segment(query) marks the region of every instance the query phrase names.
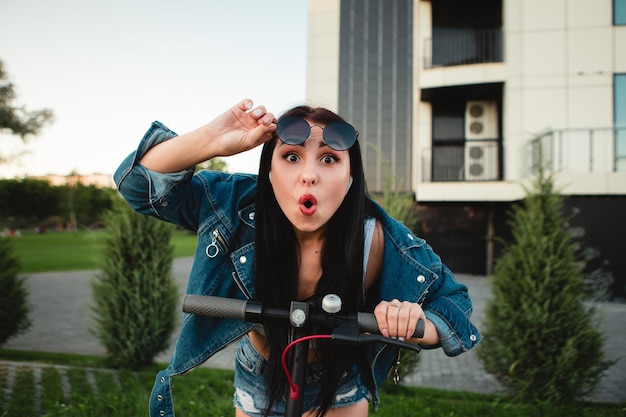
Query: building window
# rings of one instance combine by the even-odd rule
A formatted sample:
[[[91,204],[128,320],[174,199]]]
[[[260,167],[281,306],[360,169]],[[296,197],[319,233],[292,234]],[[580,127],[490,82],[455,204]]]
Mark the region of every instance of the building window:
[[[615,136],[615,170],[617,171],[626,172],[626,74],[614,74],[614,114]]]
[[[462,181],[464,170],[464,118],[462,106],[454,106],[447,102],[445,105],[439,104],[433,104],[432,137],[433,148],[432,153],[432,177],[434,181]]]
[[[626,25],[626,0],[613,0],[613,15],[614,25]]]
[[[425,40],[424,48],[424,68],[430,68],[498,62],[503,62],[502,5],[502,0],[483,0],[479,2],[469,2],[465,0],[448,0],[446,1],[432,1],[432,37]]]
[[[399,191],[411,191],[412,148],[413,58],[413,0],[368,0],[342,0],[340,15],[339,88],[338,111],[359,129],[365,173],[371,192],[381,192],[392,181],[391,187]]]

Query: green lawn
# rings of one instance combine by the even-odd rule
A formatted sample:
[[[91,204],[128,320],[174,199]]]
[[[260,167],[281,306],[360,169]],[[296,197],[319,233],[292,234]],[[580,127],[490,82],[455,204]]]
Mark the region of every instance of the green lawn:
[[[15,252],[21,263],[21,272],[26,273],[36,272],[67,271],[97,269],[103,253],[103,243],[106,232],[99,229],[99,231],[81,231],[73,233],[63,232],[50,232],[43,234],[25,233],[20,236],[11,238]],[[174,246],[174,257],[193,256],[196,242],[196,235],[178,229],[173,235],[172,242]]]
[[[53,354],[0,350],[0,359],[16,361],[12,363],[0,363],[0,392],[8,393],[0,403],[0,416],[43,416],[47,417],[66,416],[84,417],[105,415],[111,417],[146,416],[149,395],[157,369],[164,368],[163,364],[138,372],[118,371],[105,368],[103,358],[61,354]],[[576,403],[569,406],[558,406],[514,403],[501,396],[456,392],[448,392],[432,389],[398,386],[386,381],[383,385],[381,408],[378,413],[370,411],[372,417],[403,417],[408,416],[431,417],[557,417],[566,416],[589,417],[613,417],[626,416],[626,404],[608,404]],[[176,415],[180,417],[193,416],[234,416],[232,401],[233,390],[232,385],[233,371],[201,368],[185,376],[174,377],[173,390]],[[38,361],[38,365],[34,368],[33,361]]]

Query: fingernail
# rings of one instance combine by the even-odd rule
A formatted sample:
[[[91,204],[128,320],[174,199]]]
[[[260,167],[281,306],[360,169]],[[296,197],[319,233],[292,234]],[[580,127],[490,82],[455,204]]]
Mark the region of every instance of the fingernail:
[[[262,120],[265,125],[268,125],[272,123],[273,119],[271,116],[266,114],[263,118]]]
[[[410,329],[407,333],[406,338],[409,339],[413,336],[413,333]]]
[[[398,340],[404,342],[405,338],[403,337],[398,337]]]
[[[249,111],[252,108],[253,104],[250,100],[249,102],[246,103],[246,106]]]
[[[381,333],[384,337],[389,337],[389,333],[387,329],[383,329],[382,328]]]
[[[257,108],[253,111],[253,115],[258,118],[259,117],[262,115],[262,110]]]

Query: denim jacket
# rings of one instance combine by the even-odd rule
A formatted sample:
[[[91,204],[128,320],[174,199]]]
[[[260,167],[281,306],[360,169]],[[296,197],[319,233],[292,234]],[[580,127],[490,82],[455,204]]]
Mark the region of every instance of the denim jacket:
[[[197,232],[198,242],[186,293],[246,299],[255,298],[253,270],[254,260],[254,227],[256,175],[201,171],[194,175],[193,169],[167,174],[155,173],[137,163],[151,147],[177,135],[158,122],[154,122],[141,141],[137,150],[129,155],[116,171],[114,178],[120,192],[134,210]],[[466,286],[457,282],[449,270],[426,242],[375,205],[377,219],[381,222],[385,237],[383,267],[377,296],[379,300],[391,300],[395,298],[421,304],[427,318],[433,322],[439,334],[441,347],[447,355],[452,356],[468,351],[480,341],[481,336],[469,319],[472,307]],[[174,416],[171,387],[171,376],[186,373],[205,362],[211,356],[252,329],[254,325],[242,321],[185,314],[181,330],[173,356],[167,369],[158,373],[150,399],[150,416]],[[378,406],[380,385],[397,359],[398,348],[381,344],[374,347],[371,353],[371,368],[362,376],[373,397],[374,405]]]

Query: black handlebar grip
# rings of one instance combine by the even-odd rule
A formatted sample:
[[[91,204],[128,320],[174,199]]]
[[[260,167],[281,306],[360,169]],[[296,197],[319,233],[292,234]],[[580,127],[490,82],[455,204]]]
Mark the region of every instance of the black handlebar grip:
[[[413,337],[417,338],[421,338],[424,337],[425,331],[425,320],[420,318],[417,323]]]
[[[375,334],[380,334],[380,332],[377,321],[374,314],[368,313],[357,313],[357,319],[359,330],[370,333]]]
[[[211,296],[187,294],[184,298],[183,303],[183,312],[193,314],[221,318],[239,319],[244,320],[246,315],[246,310],[247,300],[242,300]]]
[[[380,334],[380,332],[377,321],[374,314],[370,313],[358,313],[357,316],[358,325],[360,330],[374,334]],[[425,323],[423,319],[420,319],[417,324],[415,331],[413,335],[414,338],[421,338],[424,336],[425,328]]]

